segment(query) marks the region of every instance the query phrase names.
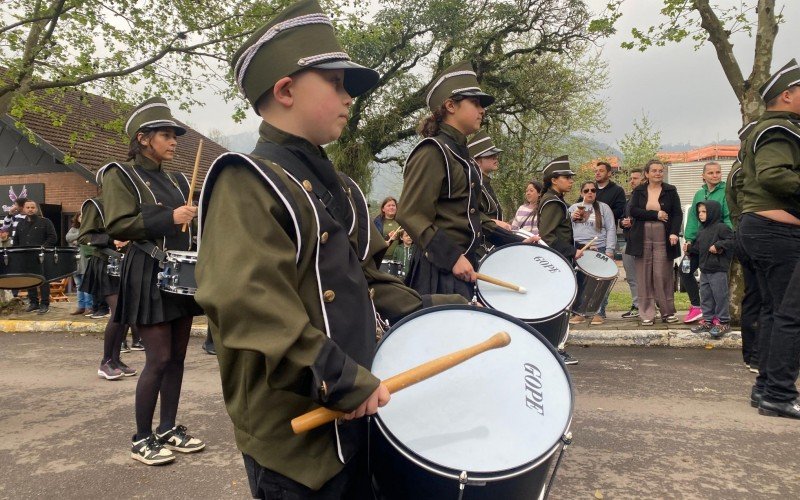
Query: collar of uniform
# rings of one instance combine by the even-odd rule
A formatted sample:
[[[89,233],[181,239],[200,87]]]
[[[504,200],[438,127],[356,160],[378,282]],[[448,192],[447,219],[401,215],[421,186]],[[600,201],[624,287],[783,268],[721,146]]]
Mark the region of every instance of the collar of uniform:
[[[440,126],[441,131],[452,137],[460,145],[467,146],[467,137],[454,127],[450,125],[445,123],[441,123]]]
[[[323,149],[314,145],[307,140],[284,131],[272,125],[263,120],[259,128],[259,142],[272,142],[280,145],[295,146],[303,149],[312,154],[323,158],[327,158]]]
[[[564,198],[564,194],[562,194],[557,191],[552,187],[550,187],[546,193],[551,193],[555,196],[563,200]]]
[[[146,170],[153,171],[161,170],[161,165],[157,163],[151,159],[141,154],[137,154],[134,160],[135,160],[136,165],[140,166]]]
[[[765,111],[759,120],[763,120],[777,118],[786,118],[792,120],[800,120],[800,115],[792,112],[786,111]]]

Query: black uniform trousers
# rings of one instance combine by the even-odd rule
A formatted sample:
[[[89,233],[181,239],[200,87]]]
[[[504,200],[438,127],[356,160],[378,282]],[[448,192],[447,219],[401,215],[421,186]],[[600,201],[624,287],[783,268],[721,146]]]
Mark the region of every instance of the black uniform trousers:
[[[736,256],[740,263],[743,271],[744,291],[741,306],[741,324],[742,352],[744,362],[754,368],[758,366],[759,358],[758,333],[760,325],[763,323],[766,312],[764,309],[755,268],[753,263],[748,254],[741,247],[737,237]]]
[[[40,305],[39,288],[41,288],[41,305],[49,305],[50,299],[50,282],[45,282],[39,287],[33,287],[28,290],[28,295],[31,305]]]
[[[789,402],[798,398],[798,392],[795,385],[800,369],[800,267],[800,227],[773,221],[755,214],[743,214],[739,228],[739,237],[742,248],[751,258],[756,272],[765,313],[759,330],[759,374],[756,380],[756,390],[763,392],[765,400],[776,402]]]

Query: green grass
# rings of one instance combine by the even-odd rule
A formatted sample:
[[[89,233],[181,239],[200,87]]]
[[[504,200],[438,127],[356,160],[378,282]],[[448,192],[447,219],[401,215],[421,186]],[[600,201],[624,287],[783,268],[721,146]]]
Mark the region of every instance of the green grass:
[[[609,302],[607,308],[608,311],[628,311],[631,305],[631,299],[629,291],[611,291],[609,298]],[[675,302],[676,310],[688,310],[690,306],[690,302],[688,296],[684,291],[680,293],[675,293]]]

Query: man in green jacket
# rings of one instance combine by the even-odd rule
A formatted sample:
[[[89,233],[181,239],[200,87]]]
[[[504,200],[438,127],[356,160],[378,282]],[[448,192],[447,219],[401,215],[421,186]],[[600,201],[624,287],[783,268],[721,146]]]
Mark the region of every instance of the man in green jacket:
[[[720,203],[722,210],[722,222],[733,229],[726,197],[726,183],[722,181],[721,165],[717,162],[712,161],[704,164],[702,175],[704,183],[695,194],[687,214],[687,220],[684,235],[685,241],[683,251],[690,259],[691,268],[689,273],[681,273],[681,280],[682,286],[688,293],[691,304],[690,310],[684,318],[684,323],[690,323],[696,321],[702,317],[698,284],[694,277],[695,272],[699,266],[699,258],[697,253],[689,254],[688,249],[696,238],[700,225],[695,208],[698,202],[711,200]]]

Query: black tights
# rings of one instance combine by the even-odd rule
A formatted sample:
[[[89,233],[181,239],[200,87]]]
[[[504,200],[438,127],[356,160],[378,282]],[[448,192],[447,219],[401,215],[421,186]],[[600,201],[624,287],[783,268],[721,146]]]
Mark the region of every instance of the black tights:
[[[127,325],[116,323],[113,321],[116,304],[118,298],[118,294],[105,296],[104,300],[110,308],[111,312],[104,334],[104,351],[102,363],[106,363],[109,359],[113,363],[118,363],[120,360],[120,350],[121,344],[125,336],[127,329]]]
[[[137,325],[145,349],[146,361],[139,378],[136,390],[135,407],[137,430],[136,440],[144,438],[152,434],[152,422],[156,404],[160,392],[161,399],[159,432],[163,432],[175,426],[175,422],[180,395],[184,369],[184,363],[193,317],[187,316],[168,322],[151,325]]]

